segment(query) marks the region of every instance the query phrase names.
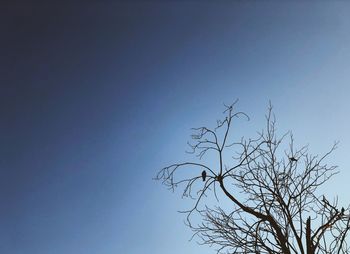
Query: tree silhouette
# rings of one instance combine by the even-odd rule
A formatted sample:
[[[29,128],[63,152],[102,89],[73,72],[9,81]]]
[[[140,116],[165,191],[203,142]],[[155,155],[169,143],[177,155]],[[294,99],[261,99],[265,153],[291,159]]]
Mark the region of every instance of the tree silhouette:
[[[295,148],[293,135],[289,132],[278,138],[276,131],[276,123],[271,104],[268,109],[265,129],[257,134],[257,138],[251,139],[241,139],[237,142],[229,143],[231,129],[233,120],[240,117],[249,117],[244,113],[235,111],[236,102],[231,105],[225,106],[224,119],[217,122],[217,127],[212,129],[205,127],[194,128],[195,133],[192,137],[193,143],[189,144],[193,151],[198,157],[198,161],[177,163],[165,167],[158,172],[156,179],[173,190],[178,187],[182,188],[182,196],[195,199],[194,204],[190,210],[184,211],[187,215],[187,224],[194,232],[194,236],[199,237],[201,244],[216,246],[218,253],[300,253],[304,254],[323,253],[350,253],[349,247],[346,240],[350,225],[349,207],[339,207],[337,198],[331,201],[324,196],[317,193],[318,188],[337,173],[336,166],[328,166],[325,160],[336,148],[337,143],[327,152],[321,156],[313,155],[308,152],[308,147]],[[217,165],[211,167],[200,160],[211,151],[216,155]],[[218,203],[214,206],[205,198],[211,194]],[[195,214],[199,215],[200,221],[192,222]],[[222,199],[226,199],[229,203],[221,204]],[[183,168],[185,172],[178,172]]]

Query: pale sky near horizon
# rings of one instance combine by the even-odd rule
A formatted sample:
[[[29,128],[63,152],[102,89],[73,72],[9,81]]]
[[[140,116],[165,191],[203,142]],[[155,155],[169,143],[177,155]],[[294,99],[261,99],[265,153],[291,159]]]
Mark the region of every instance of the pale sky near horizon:
[[[152,179],[162,166],[188,158],[185,152],[191,127],[214,124],[223,111],[223,103],[229,103],[239,98],[238,108],[250,115],[251,122],[238,121],[234,131],[237,138],[243,135],[255,136],[255,132],[264,127],[264,116],[269,100],[273,103],[280,133],[292,130],[298,144],[309,144],[312,153],[324,153],[339,139],[339,147],[330,158],[330,162],[339,166],[340,173],[323,189],[331,195],[338,195],[341,203],[350,204],[348,186],[349,172],[350,131],[350,3],[346,1],[223,1],[219,3],[192,1],[154,1],[66,3],[46,3],[13,1],[0,8],[1,45],[0,124],[0,173],[0,253],[13,254],[140,254],[216,253],[214,249],[189,240],[191,233],[183,223],[184,217],[176,211],[187,208],[188,203]]]

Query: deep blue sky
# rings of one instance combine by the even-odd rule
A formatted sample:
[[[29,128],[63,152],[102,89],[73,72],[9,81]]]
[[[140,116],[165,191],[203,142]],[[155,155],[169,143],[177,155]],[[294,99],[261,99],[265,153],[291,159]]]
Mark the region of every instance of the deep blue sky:
[[[214,250],[187,241],[191,234],[183,224],[183,216],[175,212],[187,207],[181,199],[151,179],[159,169],[166,164],[184,159],[191,127],[214,123],[221,115],[223,102],[229,103],[239,98],[239,108],[253,117],[251,122],[237,124],[237,138],[242,134],[254,134],[263,127],[263,118],[268,101],[272,100],[281,131],[294,130],[296,140],[302,144],[308,143],[315,153],[327,151],[334,140],[341,140],[340,147],[332,157],[342,172],[328,190],[346,201],[350,199],[346,186],[350,174],[347,159],[350,146],[350,104],[349,100],[350,46],[350,5],[345,1],[294,1],[279,3],[275,1],[245,1],[212,3],[195,1],[112,3],[50,4],[28,3],[3,4],[0,9],[0,152],[0,253],[13,254],[75,254],[150,253],[154,254],[197,253],[214,253]]]

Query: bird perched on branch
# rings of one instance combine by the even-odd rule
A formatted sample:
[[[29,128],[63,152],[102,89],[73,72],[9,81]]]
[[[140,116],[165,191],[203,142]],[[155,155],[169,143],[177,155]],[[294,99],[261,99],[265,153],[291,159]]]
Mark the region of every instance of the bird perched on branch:
[[[202,171],[202,175],[203,183],[206,179],[207,174],[205,170]]]
[[[330,206],[330,205],[329,201],[325,198],[324,194],[322,200],[325,204],[325,206]]]
[[[297,162],[297,159],[296,158],[292,156],[293,157],[291,157],[288,159],[292,162]]]

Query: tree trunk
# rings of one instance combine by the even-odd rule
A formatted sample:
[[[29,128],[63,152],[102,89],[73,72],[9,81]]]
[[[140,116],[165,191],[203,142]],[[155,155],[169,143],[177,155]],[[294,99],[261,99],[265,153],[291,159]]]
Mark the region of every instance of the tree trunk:
[[[314,254],[314,249],[313,244],[311,238],[311,219],[309,216],[306,222],[306,242],[307,254]]]

